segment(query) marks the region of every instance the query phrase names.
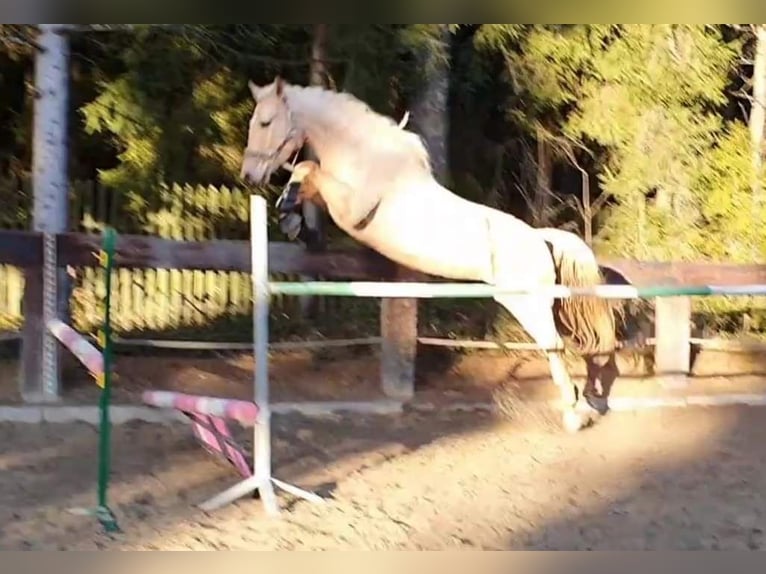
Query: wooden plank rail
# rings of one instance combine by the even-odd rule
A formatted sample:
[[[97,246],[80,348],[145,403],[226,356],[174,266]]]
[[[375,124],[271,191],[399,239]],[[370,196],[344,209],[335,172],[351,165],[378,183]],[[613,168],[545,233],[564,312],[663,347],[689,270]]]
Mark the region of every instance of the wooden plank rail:
[[[24,268],[31,267],[41,267],[43,263],[43,251],[42,234],[37,232],[31,232],[12,230],[0,230],[0,264],[5,264]]]
[[[237,240],[183,241],[136,235],[119,235],[116,262],[118,267],[132,268],[175,269],[250,272],[249,240]],[[309,253],[297,244],[282,242],[271,242],[269,254],[272,272],[279,273],[319,275],[334,279],[444,282],[443,278],[426,275],[413,270],[398,270],[396,264],[374,251],[363,247],[327,250],[321,253]],[[738,264],[711,262],[648,262],[609,257],[599,258],[599,264],[609,273],[614,271],[635,286],[666,284],[708,284],[725,285],[766,284],[766,264]],[[23,267],[36,267],[42,265],[42,233],[0,230],[0,263]],[[58,236],[57,257],[61,266],[93,266],[92,254],[99,249],[100,236],[96,234],[78,233],[63,233]]]
[[[176,269],[250,272],[250,241],[224,240],[196,241],[181,241],[134,235],[120,235],[117,245],[116,267],[131,268]],[[395,275],[395,264],[372,250],[350,249],[307,254],[299,244],[274,242],[270,245],[269,256],[272,263],[269,271],[277,273],[321,275],[332,278],[353,278],[360,279],[374,277],[382,280]],[[80,266],[93,264],[89,254],[97,249],[100,238],[96,235],[69,233],[59,235],[58,254],[59,260],[65,265]]]
[[[737,264],[713,262],[648,262],[614,258],[598,258],[599,264],[604,268],[616,271],[622,275],[632,284],[636,286],[645,286],[663,284],[690,285],[733,285],[766,284],[766,264]]]
[[[136,235],[119,235],[114,266],[119,268],[250,272],[250,242],[246,240],[183,241]],[[269,244],[270,271],[274,273],[315,276],[336,280],[444,282],[448,280],[404,268],[366,247],[334,249],[312,254],[294,243],[274,242]],[[22,268],[26,279],[24,298],[25,323],[23,333],[24,348],[20,386],[24,397],[40,396],[40,334],[44,328],[42,322],[43,240],[40,232],[0,230],[0,263]],[[608,283],[628,283],[638,287],[658,285],[733,285],[766,284],[766,265],[754,264],[745,265],[711,262],[647,262],[605,257],[598,259]],[[390,392],[400,396],[411,394],[413,381],[411,364],[417,337],[417,307],[398,308],[404,303],[396,300],[382,306],[381,323],[384,354],[382,379]],[[689,297],[677,297],[655,300],[655,369],[657,373],[684,378],[689,371],[689,348],[691,344]],[[58,234],[56,243],[57,263],[60,267],[93,267],[93,255],[101,248],[101,235],[82,233]]]

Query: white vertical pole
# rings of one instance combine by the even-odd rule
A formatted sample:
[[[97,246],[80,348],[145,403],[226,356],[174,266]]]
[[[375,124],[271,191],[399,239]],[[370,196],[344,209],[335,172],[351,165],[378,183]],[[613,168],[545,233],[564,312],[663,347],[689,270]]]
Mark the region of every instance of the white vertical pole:
[[[55,258],[55,234],[67,231],[68,218],[68,182],[67,163],[68,159],[67,132],[69,77],[69,50],[68,37],[58,24],[40,24],[35,65],[35,81],[36,99],[34,109],[33,142],[33,190],[34,196],[33,229],[45,233],[44,259],[43,304],[44,324],[62,313],[66,307],[66,274],[58,270]],[[55,401],[59,398],[59,382],[58,349],[51,335],[44,329],[42,345],[42,400]]]
[[[275,485],[294,495],[315,503],[322,503],[323,499],[315,494],[273,478],[271,463],[271,438],[270,425],[271,413],[269,399],[268,366],[268,337],[269,301],[267,204],[265,198],[252,194],[250,198],[251,246],[251,278],[253,293],[253,349],[255,362],[254,371],[254,400],[259,410],[257,421],[254,426],[253,453],[254,472],[252,477],[247,478],[198,506],[203,510],[210,511],[219,508],[257,489],[260,494],[266,513],[270,515],[277,515],[279,510],[274,489]]]
[[[254,400],[259,410],[258,420],[254,426],[253,449],[254,473],[266,512],[270,514],[278,514],[278,507],[272,483],[270,422],[271,414],[269,400],[268,361],[268,337],[269,303],[267,203],[263,197],[254,194],[250,196],[251,244],[251,278],[253,293],[253,307],[254,369]]]

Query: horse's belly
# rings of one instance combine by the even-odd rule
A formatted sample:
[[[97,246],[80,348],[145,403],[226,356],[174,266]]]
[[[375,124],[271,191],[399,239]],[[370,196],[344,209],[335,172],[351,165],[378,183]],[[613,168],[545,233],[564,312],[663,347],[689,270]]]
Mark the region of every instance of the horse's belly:
[[[481,260],[485,257],[485,250],[476,250],[470,255],[459,252],[459,247],[467,244],[453,245],[443,242],[438,244],[415,246],[411,244],[389,245],[378,249],[383,255],[403,265],[425,273],[446,278],[476,281],[484,281],[490,279],[488,266],[486,262]]]
[[[425,205],[407,205],[408,209],[393,205],[377,216],[366,230],[352,233],[359,240],[393,261],[428,274],[459,280],[480,281],[491,283],[511,281],[521,276],[553,273],[552,262],[547,247],[532,227],[511,215],[466,201],[441,198],[442,203],[432,202],[430,213]]]
[[[433,217],[429,215],[414,217],[410,214],[387,214],[363,232],[359,233],[357,238],[388,258],[398,263],[425,273],[454,279],[486,281],[491,278],[491,262],[487,231],[483,221],[464,213],[458,217]]]

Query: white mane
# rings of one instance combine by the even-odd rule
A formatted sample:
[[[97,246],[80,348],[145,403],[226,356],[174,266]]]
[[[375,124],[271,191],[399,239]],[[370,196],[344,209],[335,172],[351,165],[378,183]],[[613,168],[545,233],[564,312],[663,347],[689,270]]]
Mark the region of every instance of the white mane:
[[[398,162],[401,169],[407,166],[432,174],[428,151],[418,135],[402,128],[392,119],[374,111],[364,102],[347,92],[335,92],[316,86],[300,86],[287,84],[285,88],[288,104],[296,113],[307,113],[320,122],[334,127],[353,145],[356,151],[372,157],[374,161]]]

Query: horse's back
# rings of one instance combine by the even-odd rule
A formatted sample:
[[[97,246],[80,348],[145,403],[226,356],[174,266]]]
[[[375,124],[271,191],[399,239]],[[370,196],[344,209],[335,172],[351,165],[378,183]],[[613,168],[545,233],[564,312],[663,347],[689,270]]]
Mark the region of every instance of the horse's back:
[[[488,218],[490,227],[491,247],[495,256],[492,269],[494,283],[520,283],[540,281],[544,282],[555,279],[555,269],[549,248],[545,240],[535,228],[515,216],[498,210],[492,209]]]
[[[391,193],[382,203],[376,219],[359,238],[386,256],[400,263],[424,272],[449,278],[493,282],[500,276],[517,275],[519,281],[524,279],[525,268],[535,274],[543,259],[543,274],[552,269],[550,255],[544,242],[527,223],[509,214],[465,199],[434,183],[414,190]]]

